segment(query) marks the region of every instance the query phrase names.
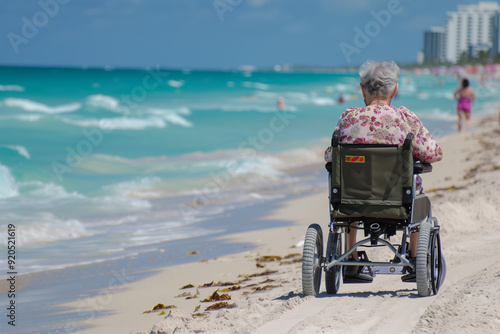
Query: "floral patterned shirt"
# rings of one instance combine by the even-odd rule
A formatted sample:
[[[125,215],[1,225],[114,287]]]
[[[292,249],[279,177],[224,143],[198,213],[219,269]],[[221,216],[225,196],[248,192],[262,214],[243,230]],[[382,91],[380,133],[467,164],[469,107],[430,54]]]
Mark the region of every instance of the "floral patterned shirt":
[[[346,144],[403,144],[407,134],[411,131],[414,135],[413,142],[413,157],[423,162],[431,163],[439,161],[443,158],[443,153],[441,148],[434,139],[415,114],[405,107],[396,108],[392,106],[384,105],[371,105],[366,107],[360,108],[350,107],[341,116],[337,126],[335,130],[340,130],[340,142]],[[330,162],[332,158],[331,153],[331,146],[325,152],[325,161]]]

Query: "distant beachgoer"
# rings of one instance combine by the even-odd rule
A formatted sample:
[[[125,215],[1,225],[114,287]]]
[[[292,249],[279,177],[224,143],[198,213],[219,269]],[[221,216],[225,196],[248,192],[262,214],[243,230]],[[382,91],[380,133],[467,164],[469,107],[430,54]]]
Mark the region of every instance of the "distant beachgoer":
[[[279,97],[277,101],[277,106],[278,110],[284,110],[286,106],[283,98],[281,97]]]
[[[472,111],[472,104],[476,99],[476,95],[474,90],[470,87],[468,79],[463,78],[461,84],[461,88],[454,92],[454,97],[458,100],[457,104],[458,124],[458,132],[466,131],[469,125]]]
[[[345,103],[345,98],[342,92],[339,96],[338,101],[339,104],[341,104]]]

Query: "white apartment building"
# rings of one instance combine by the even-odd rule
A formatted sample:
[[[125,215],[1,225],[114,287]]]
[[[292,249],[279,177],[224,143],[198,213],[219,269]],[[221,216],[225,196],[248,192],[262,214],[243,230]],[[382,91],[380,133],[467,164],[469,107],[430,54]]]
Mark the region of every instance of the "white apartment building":
[[[445,60],[455,63],[459,60],[462,53],[465,52],[473,56],[477,55],[477,52],[481,50],[490,50],[494,54],[498,53],[499,41],[498,43],[499,33],[499,21],[500,5],[496,2],[479,2],[478,4],[472,5],[459,5],[457,12],[447,12],[446,32],[443,51]]]

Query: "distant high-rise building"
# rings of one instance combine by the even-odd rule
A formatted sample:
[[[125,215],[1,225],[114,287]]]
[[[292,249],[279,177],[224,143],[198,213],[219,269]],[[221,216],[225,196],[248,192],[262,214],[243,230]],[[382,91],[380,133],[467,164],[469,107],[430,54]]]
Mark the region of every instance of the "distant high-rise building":
[[[499,35],[499,21],[500,5],[496,2],[480,2],[475,5],[459,5],[457,12],[447,12],[446,32],[444,54],[444,58],[448,61],[456,63],[464,52],[468,55],[473,57],[477,56],[477,52],[489,50],[491,56],[497,54],[499,45],[498,41]]]
[[[424,52],[420,50],[420,51],[417,52],[417,64],[421,65],[422,64],[424,63]]]
[[[439,27],[432,27],[429,31],[425,31],[424,36],[424,61],[427,63],[431,62],[438,63],[444,60],[444,47],[445,35],[446,31],[445,28]]]

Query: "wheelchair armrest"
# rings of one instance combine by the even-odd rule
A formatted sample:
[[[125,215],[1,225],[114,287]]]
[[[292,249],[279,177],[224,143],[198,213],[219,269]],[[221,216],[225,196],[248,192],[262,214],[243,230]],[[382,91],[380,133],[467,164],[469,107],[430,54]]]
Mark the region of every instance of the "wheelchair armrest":
[[[427,163],[423,163],[419,161],[415,161],[414,164],[414,174],[416,174],[427,173],[432,172],[433,168],[431,164]]]

